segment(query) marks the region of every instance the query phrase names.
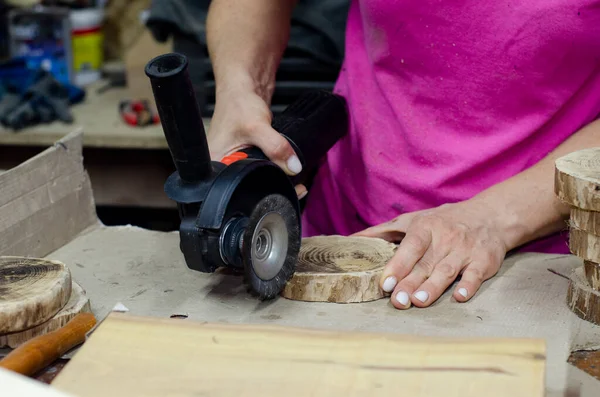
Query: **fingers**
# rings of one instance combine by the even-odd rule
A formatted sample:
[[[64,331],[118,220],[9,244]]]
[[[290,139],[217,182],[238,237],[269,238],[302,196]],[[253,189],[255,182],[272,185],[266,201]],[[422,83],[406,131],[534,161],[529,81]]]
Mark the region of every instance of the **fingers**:
[[[398,280],[402,280],[410,274],[417,262],[421,261],[423,265],[430,262],[430,258],[424,257],[431,242],[432,236],[430,230],[422,228],[423,229],[415,229],[415,231],[406,235],[400,244],[395,254],[385,267],[381,280],[381,287],[386,292],[392,292],[396,287]]]
[[[450,254],[444,258],[434,266],[430,276],[420,285],[416,287],[416,290],[411,297],[412,303],[418,307],[427,307],[437,300],[448,288],[455,280],[468,261],[466,258],[454,254]]]
[[[302,164],[287,139],[280,134],[268,125],[262,125],[247,133],[250,143],[260,148],[268,158],[279,166],[289,175],[296,175],[302,171]]]
[[[298,198],[300,200],[304,198],[307,194],[308,192],[306,187],[302,184],[299,184],[295,186],[295,190]]]
[[[406,309],[410,307],[415,293],[418,287],[426,281],[429,274],[429,269],[430,267],[426,260],[420,260],[414,267],[410,273],[400,282],[397,285],[392,293],[391,302],[393,306],[399,309]]]
[[[464,271],[460,280],[457,284],[454,290],[453,297],[459,302],[466,302],[474,296],[481,286],[483,282],[489,279],[495,274],[500,265],[493,263],[488,263],[485,261],[474,261],[469,264]]]

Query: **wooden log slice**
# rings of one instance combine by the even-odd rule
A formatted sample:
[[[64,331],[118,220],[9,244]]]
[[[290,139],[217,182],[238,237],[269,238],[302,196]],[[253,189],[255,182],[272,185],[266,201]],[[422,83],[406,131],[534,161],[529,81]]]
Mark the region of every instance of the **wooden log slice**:
[[[597,291],[600,291],[600,265],[594,262],[585,260],[584,263],[585,276],[591,288]]]
[[[600,236],[597,236],[578,229],[572,226],[569,230],[569,248],[571,253],[585,260],[597,263],[600,263]]]
[[[577,151],[566,155],[556,160],[555,165],[555,181],[554,185],[555,193],[560,200],[572,206],[591,211],[600,211],[600,148],[591,148]]]
[[[18,257],[0,256],[0,334],[4,334],[22,331],[39,325],[47,321],[55,315],[65,306],[71,295],[71,275],[69,269],[61,262],[35,258]]]
[[[570,218],[569,220],[570,226],[575,228],[600,237],[600,212],[592,211],[588,211],[573,207],[570,212]]]
[[[578,267],[571,273],[569,285],[567,293],[567,303],[571,311],[573,311],[576,315],[582,319],[600,326],[600,292],[591,288],[585,276],[583,267]]]
[[[288,299],[304,301],[321,302],[350,303],[371,301],[379,299],[385,296],[379,285],[380,278],[384,267],[393,256],[397,245],[378,238],[334,236],[317,236],[303,239],[296,271],[282,292],[282,296]]]
[[[0,335],[0,348],[5,347],[15,348],[27,341],[37,336],[49,333],[63,327],[73,318],[80,313],[87,312],[91,312],[91,307],[89,299],[83,289],[79,284],[72,282],[72,290],[69,301],[56,315],[49,320],[35,327],[19,332],[2,335]]]

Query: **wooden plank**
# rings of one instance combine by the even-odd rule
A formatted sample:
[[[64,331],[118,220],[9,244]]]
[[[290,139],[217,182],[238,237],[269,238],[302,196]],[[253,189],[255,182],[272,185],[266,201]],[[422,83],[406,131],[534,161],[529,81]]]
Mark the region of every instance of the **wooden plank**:
[[[19,165],[0,175],[0,232],[4,237],[0,242],[0,255],[31,256],[42,257],[64,245],[90,226],[98,224],[89,178],[83,167],[81,131],[75,131],[62,139],[51,147]]]
[[[186,320],[139,317],[121,313],[111,313],[97,329],[51,384],[57,389],[80,397],[163,396],[283,396],[386,396],[402,394],[413,397],[526,396],[544,396],[546,348],[544,339],[441,338],[384,334],[340,332],[275,326],[199,323]]]
[[[120,117],[118,110],[119,101],[129,98],[128,89],[119,87],[112,88],[99,95],[96,90],[107,82],[101,81],[92,85],[86,90],[87,94],[85,101],[71,108],[75,121],[73,125],[57,122],[31,127],[16,133],[0,127],[0,145],[47,146],[53,144],[73,129],[80,128],[84,131],[84,147],[151,149],[169,149],[160,124],[147,127],[132,127],[124,123]],[[205,120],[205,127],[208,127],[208,120]]]

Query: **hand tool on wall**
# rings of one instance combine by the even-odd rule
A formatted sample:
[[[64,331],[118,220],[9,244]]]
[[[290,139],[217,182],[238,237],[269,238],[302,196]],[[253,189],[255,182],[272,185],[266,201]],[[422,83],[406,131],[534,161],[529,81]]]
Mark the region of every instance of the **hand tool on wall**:
[[[165,183],[165,193],[178,204],[180,219],[180,248],[190,269],[210,273],[221,267],[229,267],[243,271],[249,289],[261,299],[271,299],[278,295],[294,272],[301,242],[300,206],[294,188],[296,184],[303,183],[334,144],[347,133],[348,119],[346,104],[343,98],[333,93],[318,91],[306,93],[272,121],[272,126],[289,141],[302,163],[303,172],[291,178],[282,169],[272,162],[256,147],[247,148],[218,161],[211,160],[201,114],[188,73],[188,59],[177,52],[157,56],[146,64],[145,73],[149,77],[162,126],[176,169]]]
[[[77,315],[63,327],[57,330],[34,338],[19,346],[0,361],[0,367],[28,376],[31,376],[52,363],[74,347],[84,342],[87,334],[96,324],[96,320],[93,314],[86,312]]]

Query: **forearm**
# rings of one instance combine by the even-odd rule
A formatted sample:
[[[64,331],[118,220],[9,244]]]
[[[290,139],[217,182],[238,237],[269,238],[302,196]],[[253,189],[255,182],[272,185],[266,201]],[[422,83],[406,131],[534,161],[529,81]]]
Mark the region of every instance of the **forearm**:
[[[276,72],[289,38],[291,16],[296,0],[213,0],[210,6],[207,18],[207,44],[216,83],[217,97],[222,93],[246,89],[251,89],[269,103],[274,89]]]
[[[559,157],[578,150],[596,146],[600,146],[600,121],[596,121],[583,128],[564,142],[552,152],[535,165],[509,179],[486,190],[472,200],[483,200],[490,208],[491,216],[496,217],[497,222],[505,233],[507,249],[511,250],[526,243],[553,233],[565,228],[569,213],[569,207],[561,202],[554,193],[554,184],[555,162]]]

